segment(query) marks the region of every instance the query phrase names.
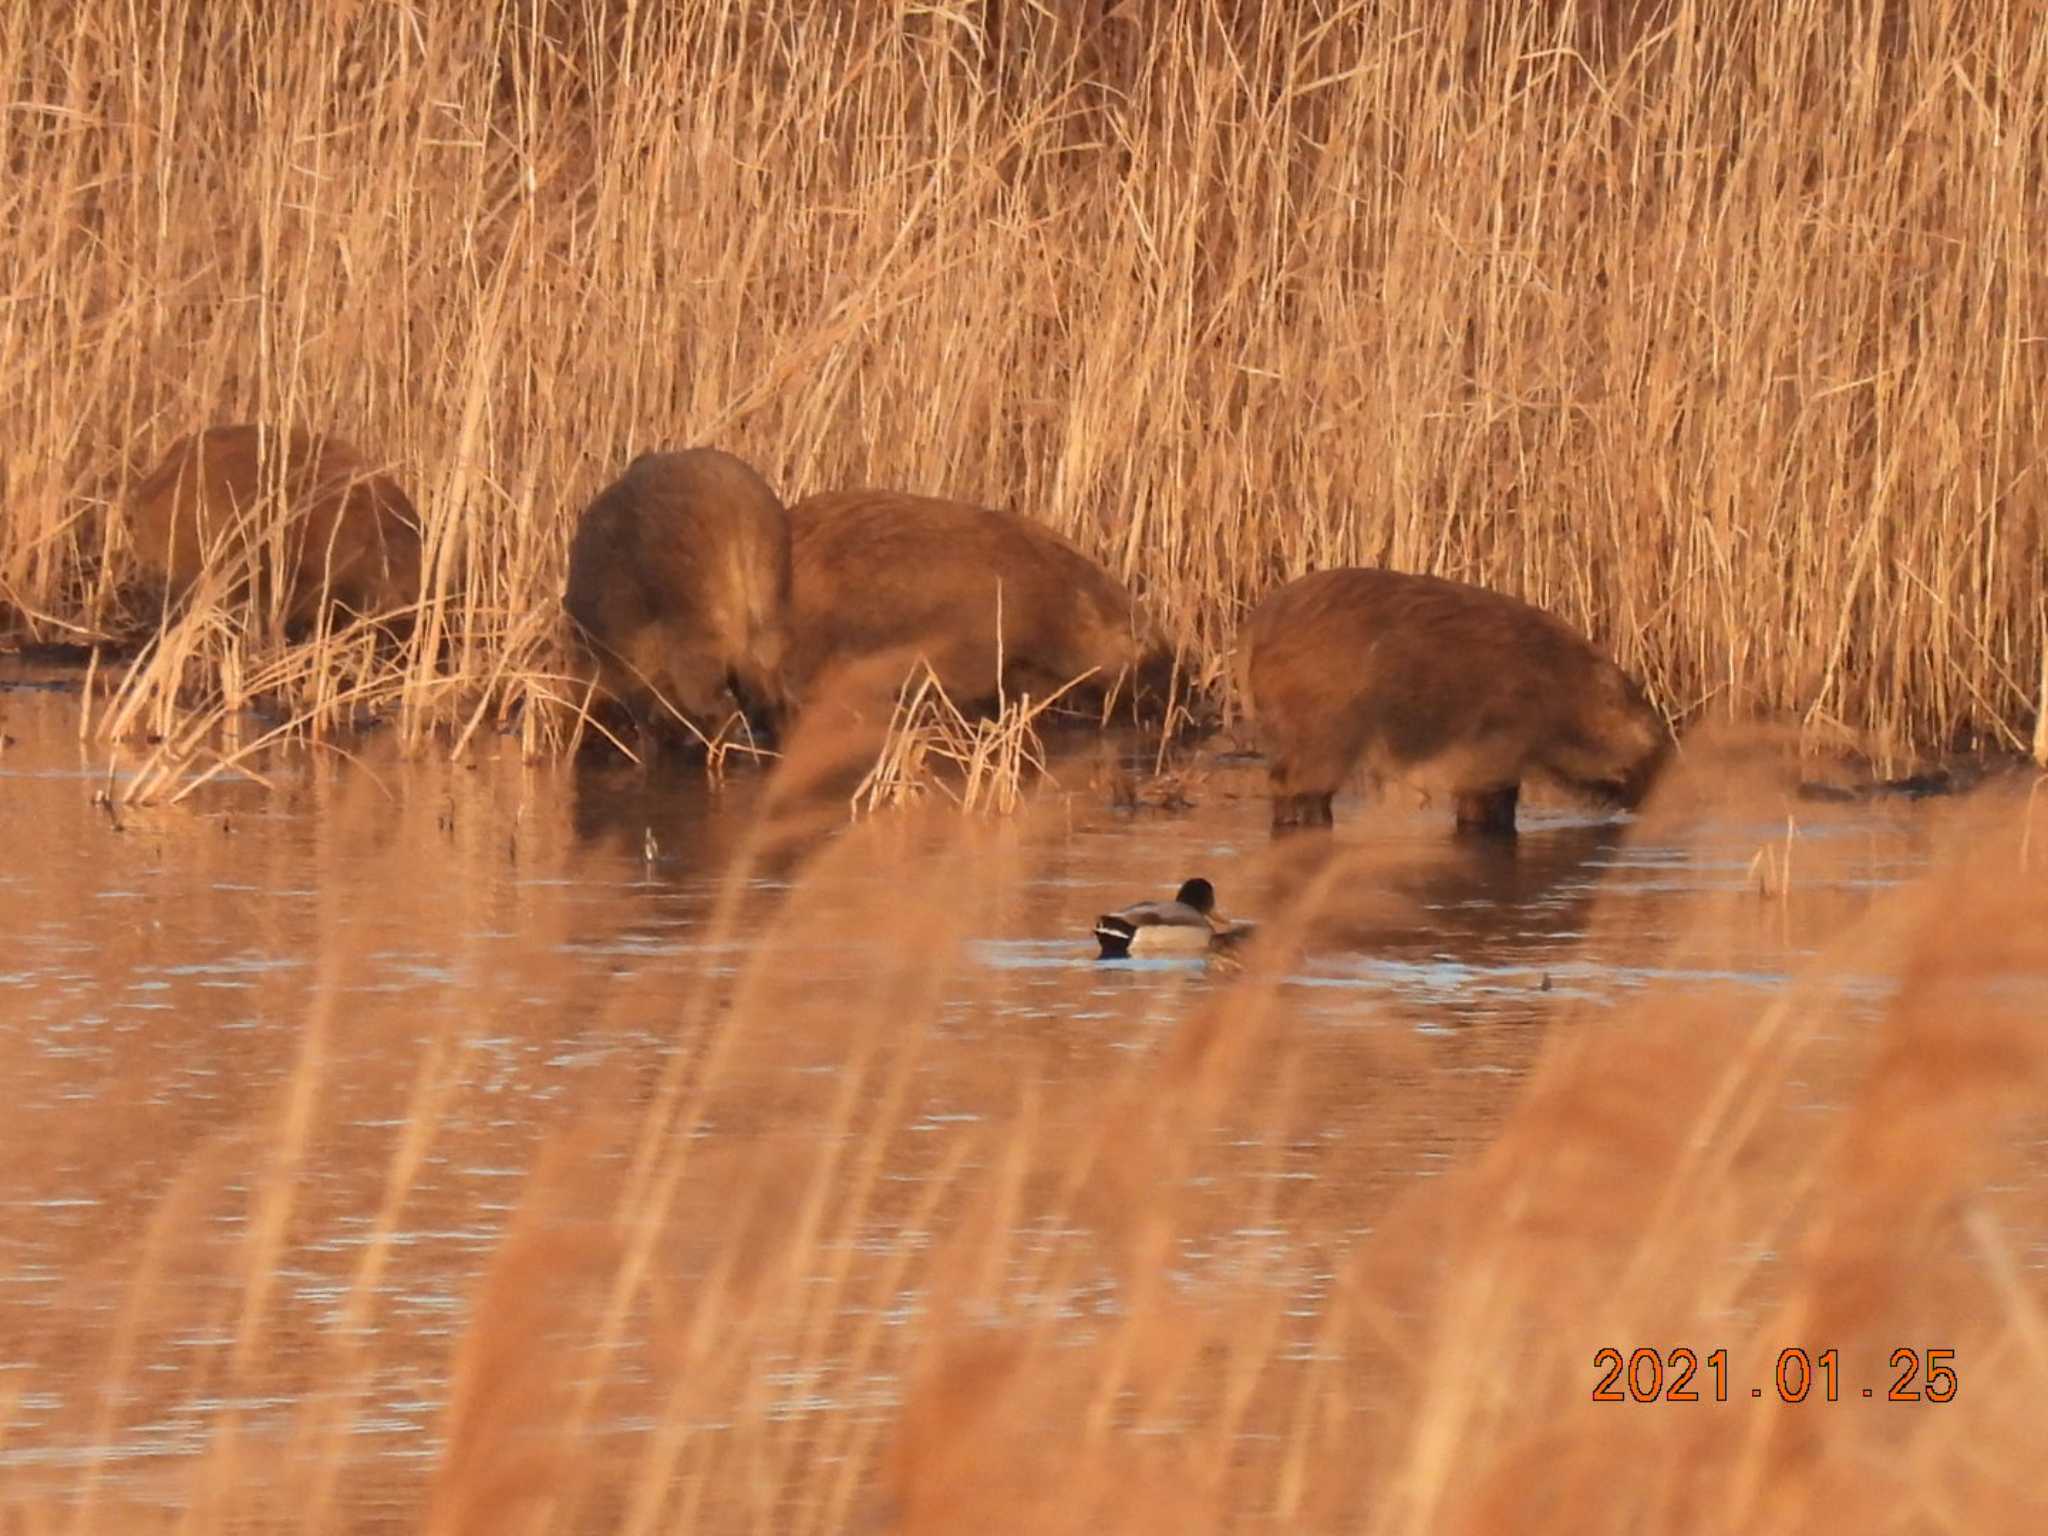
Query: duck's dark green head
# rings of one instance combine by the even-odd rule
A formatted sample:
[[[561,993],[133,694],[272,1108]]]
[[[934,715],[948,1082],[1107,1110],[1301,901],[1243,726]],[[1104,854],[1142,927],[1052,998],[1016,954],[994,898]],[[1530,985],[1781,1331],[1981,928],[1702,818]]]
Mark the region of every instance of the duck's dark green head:
[[[1215,905],[1215,892],[1210,882],[1204,878],[1196,877],[1187,880],[1179,887],[1175,900],[1205,915],[1211,914]]]

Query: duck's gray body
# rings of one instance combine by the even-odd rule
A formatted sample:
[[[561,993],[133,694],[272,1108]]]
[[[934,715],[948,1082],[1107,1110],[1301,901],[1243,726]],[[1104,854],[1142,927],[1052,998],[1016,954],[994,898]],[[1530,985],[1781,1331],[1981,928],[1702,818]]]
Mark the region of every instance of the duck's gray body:
[[[1239,926],[1223,922],[1214,915],[1215,895],[1209,881],[1198,877],[1184,882],[1173,899],[1141,901],[1098,917],[1093,930],[1103,959],[1123,959],[1135,953],[1201,953],[1240,934]]]

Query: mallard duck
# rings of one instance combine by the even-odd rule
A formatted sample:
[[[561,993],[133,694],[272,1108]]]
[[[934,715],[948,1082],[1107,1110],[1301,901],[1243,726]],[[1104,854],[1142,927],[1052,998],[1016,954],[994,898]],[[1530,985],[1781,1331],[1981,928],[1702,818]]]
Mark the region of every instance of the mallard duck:
[[[1200,953],[1232,944],[1249,931],[1247,925],[1228,922],[1215,915],[1215,890],[1209,881],[1197,876],[1183,882],[1173,899],[1142,901],[1096,918],[1093,933],[1100,945],[1100,959],[1123,959],[1135,953]]]

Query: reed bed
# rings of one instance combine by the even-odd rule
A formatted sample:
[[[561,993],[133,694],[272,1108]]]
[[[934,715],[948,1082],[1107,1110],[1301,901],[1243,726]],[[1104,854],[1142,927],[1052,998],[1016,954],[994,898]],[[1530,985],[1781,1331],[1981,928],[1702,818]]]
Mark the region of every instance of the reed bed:
[[[57,1370],[104,1372],[85,1440],[112,1441],[165,1387],[143,1369],[164,1340],[202,1327],[223,1336],[202,1447],[137,1493],[131,1468],[19,1461],[0,1480],[16,1529],[518,1532],[1743,1532],[1840,1528],[2039,1530],[2048,1354],[2039,1107],[2048,1064],[2037,1023],[2048,954],[2048,862],[2015,853],[2017,818],[2040,813],[2015,794],[1951,819],[1932,872],[1833,927],[1802,972],[1764,994],[1685,980],[1743,963],[1751,890],[1643,952],[1659,981],[1621,1007],[1561,1004],[1522,1049],[1517,1084],[1447,1072],[1418,1080],[1414,1031],[1350,1027],[1320,1041],[1296,1010],[1286,945],[1265,942],[1233,976],[1152,976],[1159,1026],[1141,1050],[1116,1050],[1005,1011],[1017,982],[962,958],[1056,841],[1042,823],[913,814],[865,821],[816,850],[765,908],[744,847],[705,923],[706,953],[744,937],[741,961],[668,1007],[650,971],[576,1003],[611,1028],[652,1016],[669,1048],[592,1079],[499,1205],[499,1229],[450,1337],[408,1331],[418,1232],[467,1219],[426,1203],[422,1175],[475,1152],[490,1105],[464,1063],[531,978],[448,980],[453,1007],[363,993],[361,941],[337,921],[316,957],[308,1012],[276,1089],[158,1178],[133,1230],[110,1236],[49,1329],[67,1331]],[[1279,847],[1268,937],[1359,921],[1386,885],[1383,849]],[[444,1408],[435,1444],[401,1462],[367,1456],[374,1377],[409,1338]],[[288,1327],[286,1255],[336,1222],[361,1240],[313,1335]],[[1414,1112],[1436,1124],[1474,1111],[1480,1135],[1442,1178],[1387,1179],[1389,1129]],[[1606,1348],[1658,1353],[1657,1398],[1593,1400]],[[1652,825],[1729,803],[1726,756],[1651,809]],[[1816,1364],[1803,1402],[1780,1400],[1780,1352],[1838,1350],[1836,1401]],[[390,900],[434,905],[473,896],[408,884],[409,840],[392,842]],[[380,792],[355,775],[331,810],[389,820]],[[819,954],[862,953],[860,986],[821,985]],[[1665,1400],[1677,1348],[1697,1354],[1696,1401]],[[1636,931],[1625,900],[1600,900],[1588,922]],[[1727,1350],[1728,1401],[1715,1402],[1714,1350]]]
[[[355,681],[355,661],[284,662],[204,605],[105,723],[133,728],[233,697],[270,668],[301,731],[328,729],[341,705],[395,713],[407,740],[531,706],[541,752],[571,734],[553,619],[571,517],[640,448],[707,442],[741,453],[787,495],[866,482],[1020,508],[1071,534],[1142,592],[1215,692],[1245,606],[1282,577],[1344,561],[1439,572],[1531,597],[1596,634],[1676,718],[1778,716],[1880,755],[2030,740],[2044,648],[2042,426],[2048,415],[2040,165],[2048,156],[2048,33],[2033,7],[1995,2],[1756,6],[1723,0],[1033,6],[988,0],[924,7],[360,3],[305,10],[89,0],[60,17],[20,0],[1,8],[0,197],[0,618],[36,639],[90,641],[146,617],[118,505],[172,438],[206,422],[295,419],[345,432],[395,464],[428,521],[428,593],[415,636]]]

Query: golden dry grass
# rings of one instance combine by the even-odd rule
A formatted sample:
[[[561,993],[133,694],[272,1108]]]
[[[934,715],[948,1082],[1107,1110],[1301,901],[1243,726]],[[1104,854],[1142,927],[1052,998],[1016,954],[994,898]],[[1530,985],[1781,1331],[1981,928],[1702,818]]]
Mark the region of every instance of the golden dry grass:
[[[939,794],[963,810],[987,809],[1006,814],[1022,809],[1027,791],[1047,769],[1046,751],[1037,726],[1068,690],[1059,690],[1042,699],[1001,697],[995,715],[971,719],[947,694],[927,662],[912,668],[894,703],[878,755],[851,797],[854,814],[913,804]]]
[[[130,559],[116,505],[170,439],[200,424],[254,418],[332,425],[393,462],[428,520],[429,599],[416,641],[394,659],[345,641],[287,657],[237,615],[207,611],[136,676],[107,726],[175,734],[182,713],[265,693],[314,732],[357,705],[395,709],[408,742],[528,711],[530,745],[546,752],[571,730],[553,614],[571,516],[639,448],[711,442],[747,456],[787,495],[868,482],[1008,505],[1050,520],[1134,583],[1217,689],[1242,607],[1283,576],[1344,561],[1440,572],[1525,595],[1592,631],[1675,717],[1780,715],[1877,753],[2029,739],[2043,655],[2044,194],[2035,169],[2048,155],[2048,28],[2016,4],[1750,5],[1711,0],[1531,4],[1036,6],[988,0],[921,8],[518,5],[432,12],[379,2],[265,14],[186,1],[139,9],[90,0],[59,18],[19,1],[0,9],[0,161],[12,172],[0,194],[0,605],[13,629],[62,640],[118,628]]]
[[[1561,1005],[1520,1050],[1526,1079],[1416,1077],[1410,1031],[1346,1029],[1340,1070],[1290,1002],[1284,949],[1268,945],[1231,977],[1155,976],[1163,1025],[1144,1050],[1056,1061],[1073,1040],[1009,1012],[1015,981],[965,958],[963,941],[992,932],[1048,828],[938,815],[872,819],[827,842],[764,910],[743,851],[699,939],[746,938],[737,968],[670,1005],[672,979],[648,971],[574,1004],[616,1024],[652,1015],[673,1049],[598,1076],[551,1130],[447,1351],[442,1439],[422,1466],[381,1467],[355,1450],[406,1296],[379,1281],[407,1260],[398,1234],[462,1219],[419,1210],[421,1173],[480,1111],[460,1062],[525,982],[447,980],[448,1008],[416,991],[383,1011],[359,990],[363,941],[338,922],[321,949],[293,1064],[244,1122],[199,1144],[131,1232],[110,1232],[51,1327],[68,1331],[52,1370],[104,1373],[93,1431],[108,1439],[161,1391],[138,1372],[152,1342],[197,1326],[229,1333],[202,1454],[159,1475],[187,1515],[154,1513],[102,1467],[22,1471],[4,1495],[19,1529],[1031,1533],[1907,1530],[2038,1531],[2048,1362],[2040,1110],[2048,1063],[2038,1024],[2048,972],[2048,864],[2017,835],[2048,809],[2014,794],[1951,815],[1931,871],[1829,932],[1799,976],[1766,994],[1681,980],[1745,966],[1759,901],[1741,888],[1643,956],[1667,977],[1621,1008]],[[1385,887],[1384,853],[1367,844],[1278,849],[1295,902],[1264,915],[1271,935],[1353,920]],[[1698,1402],[1593,1403],[1598,1350],[1728,1350],[1729,1402],[1702,1367]],[[361,1240],[323,1331],[287,1332],[278,1256],[342,1208]],[[1389,1178],[1387,1147],[1401,1115],[1476,1117],[1477,1141],[1441,1178]],[[1739,756],[1688,767],[1645,824],[1650,838],[1729,798]],[[1772,1369],[1787,1347],[1839,1351],[1841,1401],[1777,1402]],[[1954,1350],[1955,1401],[1888,1402],[1896,1349]],[[862,986],[820,985],[819,953],[861,952]],[[331,807],[341,825],[382,798],[358,778]],[[252,1422],[275,1397],[292,1404],[287,1442]],[[395,894],[413,852],[398,838],[384,855]],[[924,1116],[936,1101],[963,1122],[935,1138]],[[348,1161],[349,1194],[306,1174]]]

